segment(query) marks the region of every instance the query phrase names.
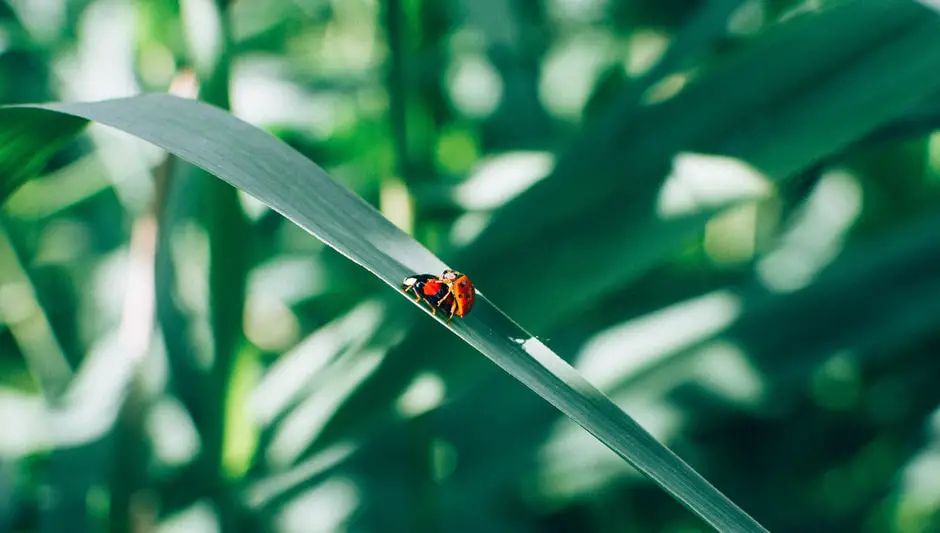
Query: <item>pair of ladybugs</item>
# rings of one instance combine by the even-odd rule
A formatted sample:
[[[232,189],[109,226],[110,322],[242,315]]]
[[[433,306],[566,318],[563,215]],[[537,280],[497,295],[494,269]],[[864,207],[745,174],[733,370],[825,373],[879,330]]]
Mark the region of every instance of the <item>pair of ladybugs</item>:
[[[402,290],[406,293],[413,292],[416,297],[415,302],[425,301],[430,307],[433,315],[437,309],[449,314],[447,320],[448,324],[455,315],[463,317],[470,312],[475,300],[475,290],[467,275],[451,270],[446,270],[438,277],[428,274],[417,274],[405,278],[402,283]]]

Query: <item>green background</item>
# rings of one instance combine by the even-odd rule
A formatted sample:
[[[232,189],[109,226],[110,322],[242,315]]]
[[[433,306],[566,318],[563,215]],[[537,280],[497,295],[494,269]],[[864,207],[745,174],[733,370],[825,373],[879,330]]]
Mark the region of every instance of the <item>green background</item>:
[[[55,4],[27,0],[0,4],[0,103],[90,100],[164,91],[199,98],[269,131],[318,164],[452,266],[468,273],[488,299],[566,360],[770,531],[940,532],[940,328],[940,72],[940,18],[925,5],[906,1],[391,0],[73,1]],[[13,192],[0,213],[0,531],[371,531],[532,532],[707,531],[706,525],[545,402],[419,312],[373,276],[246,195],[143,142],[97,125],[64,146],[82,124],[6,109],[0,127],[0,178],[5,196],[34,173],[40,176]],[[373,243],[376,239],[350,222],[333,230]]]

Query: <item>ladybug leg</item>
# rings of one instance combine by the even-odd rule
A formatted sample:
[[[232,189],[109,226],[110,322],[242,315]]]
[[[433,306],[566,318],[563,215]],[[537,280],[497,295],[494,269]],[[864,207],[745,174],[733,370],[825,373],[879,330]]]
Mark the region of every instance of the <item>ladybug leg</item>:
[[[448,319],[446,321],[447,324],[449,324],[453,318],[457,308],[457,303],[456,298],[453,298],[452,301],[450,312]]]
[[[431,308],[432,315],[436,314],[436,310],[435,306],[420,294],[416,290],[413,286],[404,290],[406,295],[409,291],[415,293],[415,297],[414,301],[419,303],[423,301]]]
[[[410,288],[405,292],[411,291],[415,292],[415,297],[414,301],[419,303],[423,301],[429,305],[432,309],[432,314],[434,310],[434,306],[425,298],[419,294],[417,292],[414,288]]]
[[[432,313],[432,315],[435,314],[435,308],[433,304],[425,297],[418,295],[416,299],[414,300],[417,302],[423,302],[428,305]]]
[[[414,300],[418,303],[421,299],[420,295],[417,294],[417,292],[413,286],[411,286],[404,289],[403,290],[404,294],[406,294],[406,295],[410,292],[415,292],[416,299]]]
[[[449,324],[452,319],[454,315],[454,311],[456,307],[456,298],[451,286],[448,284],[448,292],[445,297],[440,301],[446,305],[447,299],[450,298],[450,312],[449,316],[445,322]],[[443,306],[441,310],[444,310]]]
[[[432,303],[431,302],[431,301],[426,298],[422,298],[427,305],[431,308],[431,314],[433,315],[437,315],[437,306]]]

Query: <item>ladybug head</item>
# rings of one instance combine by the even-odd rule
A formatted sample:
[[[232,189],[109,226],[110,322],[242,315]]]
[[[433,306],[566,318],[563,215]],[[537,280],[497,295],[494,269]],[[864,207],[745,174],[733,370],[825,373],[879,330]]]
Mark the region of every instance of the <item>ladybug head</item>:
[[[434,276],[429,274],[415,274],[405,278],[402,282],[402,289],[407,290],[413,288],[420,289],[425,283],[439,279]]]
[[[463,276],[463,274],[459,272],[452,270],[448,269],[443,272],[442,277],[443,280],[453,281]]]

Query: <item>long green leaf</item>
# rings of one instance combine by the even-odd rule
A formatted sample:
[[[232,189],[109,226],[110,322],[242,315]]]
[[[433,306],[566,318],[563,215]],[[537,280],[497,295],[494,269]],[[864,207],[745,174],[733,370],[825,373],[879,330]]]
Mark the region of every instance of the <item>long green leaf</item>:
[[[76,116],[117,128],[163,148],[251,194],[395,288],[405,276],[415,272],[440,272],[447,265],[377,212],[373,207],[332,179],[323,170],[274,137],[206,104],[164,95],[149,95],[94,103],[57,103],[0,110],[0,128],[34,120],[50,121],[54,113],[60,113],[64,124],[72,124]],[[559,409],[719,531],[766,531],[684,462],[658,442],[558,356],[499,311],[481,292],[473,314],[450,325],[451,331],[492,360],[496,364]],[[56,137],[57,129],[49,128],[50,136]]]

